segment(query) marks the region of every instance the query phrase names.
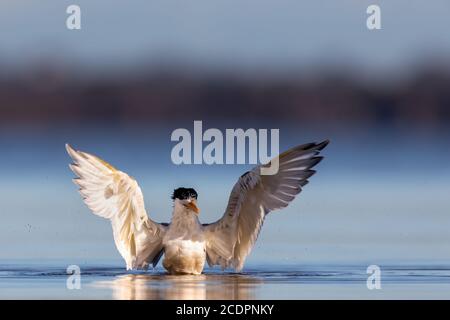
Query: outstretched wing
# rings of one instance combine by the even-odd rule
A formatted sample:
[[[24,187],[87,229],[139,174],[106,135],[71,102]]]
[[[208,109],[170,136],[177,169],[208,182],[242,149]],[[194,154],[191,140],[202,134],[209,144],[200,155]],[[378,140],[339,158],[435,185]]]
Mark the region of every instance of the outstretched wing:
[[[168,226],[157,223],[148,218],[145,208],[142,192],[136,181],[125,173],[118,170],[104,161],[90,154],[75,150],[66,143],[66,148],[74,163],[70,164],[70,168],[79,177],[72,181],[80,187],[79,191],[84,201],[94,214],[107,219],[111,221],[116,247],[126,262],[127,269],[146,268],[151,262],[155,267],[163,252],[162,239]]]
[[[260,167],[269,167],[270,163],[263,166],[258,166],[241,176],[232,189],[226,210],[222,218],[214,223],[204,226],[207,241],[206,248],[208,265],[220,265],[224,268],[233,267],[238,271],[240,271],[257,238],[265,217],[271,211],[283,208],[289,204],[308,182],[308,179],[316,172],[311,169],[323,159],[318,154],[330,141],[325,141],[321,143],[311,143],[295,147],[278,156],[279,166],[278,174],[270,175],[260,175]]]

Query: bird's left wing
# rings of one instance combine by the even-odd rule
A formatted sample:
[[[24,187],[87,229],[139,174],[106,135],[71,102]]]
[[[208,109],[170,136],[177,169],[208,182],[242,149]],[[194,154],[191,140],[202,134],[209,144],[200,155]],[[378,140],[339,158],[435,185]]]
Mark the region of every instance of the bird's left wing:
[[[118,170],[111,165],[99,158],[90,154],[75,150],[67,144],[66,148],[74,163],[69,166],[78,177],[72,181],[80,187],[79,191],[84,201],[94,214],[107,219],[111,221],[115,243],[118,250],[126,262],[127,269],[146,268],[150,263],[156,266],[163,252],[162,240],[167,228],[167,224],[156,223],[148,217],[145,208],[142,192],[136,181],[125,173]]]
[[[311,143],[298,146],[287,151],[278,156],[279,170],[275,175],[261,175],[261,165],[239,177],[231,192],[226,210],[222,218],[214,223],[204,226],[206,238],[206,249],[208,265],[220,265],[224,268],[233,267],[239,272],[242,268],[244,263],[257,238],[265,217],[271,211],[283,208],[289,204],[308,182],[308,179],[316,172],[311,169],[323,159],[317,154],[328,144],[328,140],[321,143]],[[270,163],[262,167],[269,167]]]

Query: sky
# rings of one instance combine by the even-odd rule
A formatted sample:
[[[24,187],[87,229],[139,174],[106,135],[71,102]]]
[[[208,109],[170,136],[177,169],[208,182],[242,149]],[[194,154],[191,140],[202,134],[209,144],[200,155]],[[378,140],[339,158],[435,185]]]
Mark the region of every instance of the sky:
[[[298,68],[305,73],[330,68],[355,70],[371,77],[387,73],[391,76],[397,76],[414,71],[413,65],[448,60],[450,41],[446,31],[450,30],[450,4],[445,0],[422,1],[418,0],[373,1],[361,0],[324,1],[266,0],[228,0],[187,2],[178,0],[161,0],[151,1],[137,0],[112,2],[104,0],[53,1],[8,0],[0,2],[0,63],[7,70],[24,69],[36,64],[59,63],[68,68],[87,67],[94,72],[116,70],[124,72],[138,69],[143,65],[192,65],[194,69],[258,70],[258,72],[284,72]],[[65,25],[67,5],[76,3],[82,8],[82,30],[69,31]],[[381,7],[382,30],[369,31],[366,26],[366,7],[375,3]]]

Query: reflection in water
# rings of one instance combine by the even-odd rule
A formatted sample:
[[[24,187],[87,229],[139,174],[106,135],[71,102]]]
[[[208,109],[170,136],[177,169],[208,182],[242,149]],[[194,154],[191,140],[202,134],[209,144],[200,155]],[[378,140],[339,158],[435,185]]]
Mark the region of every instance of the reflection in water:
[[[0,261],[0,299],[166,299],[176,300],[191,299],[223,299],[230,300],[261,299],[265,300],[282,299],[450,299],[450,265],[381,265],[383,290],[367,290],[367,265],[331,265],[274,267],[267,265],[256,266],[238,274],[208,269],[204,274],[197,276],[172,276],[155,269],[151,273],[142,271],[125,271],[123,267],[87,266],[82,267],[82,290],[68,290],[66,286],[67,274],[65,267],[49,265],[27,265]]]
[[[97,281],[93,285],[99,287],[112,288],[113,299],[132,299],[130,300],[152,299],[189,300],[189,299],[202,300],[206,299],[210,300],[229,299],[254,299],[254,293],[256,289],[262,281],[257,278],[239,274],[215,275],[217,274],[187,275],[182,276],[162,274],[156,275],[129,274],[122,275],[111,281]]]

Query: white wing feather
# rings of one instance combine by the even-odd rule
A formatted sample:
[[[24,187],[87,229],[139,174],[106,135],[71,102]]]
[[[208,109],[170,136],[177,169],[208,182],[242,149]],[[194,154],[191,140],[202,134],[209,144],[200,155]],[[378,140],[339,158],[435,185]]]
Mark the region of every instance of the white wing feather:
[[[312,143],[295,147],[278,156],[279,170],[276,175],[260,175],[261,165],[242,175],[232,189],[226,210],[222,218],[214,223],[204,226],[207,241],[206,248],[208,265],[220,265],[224,268],[233,267],[238,271],[242,270],[246,257],[250,252],[258,236],[266,215],[271,211],[283,208],[289,204],[308,182],[308,178],[316,172],[310,169],[321,161],[322,157],[316,155],[327,145],[328,140],[318,144]],[[269,167],[270,163],[264,166]]]
[[[79,191],[89,209],[95,214],[111,221],[115,243],[118,250],[126,262],[127,269],[146,268],[151,263],[155,266],[158,262],[162,254],[162,239],[167,228],[165,225],[157,223],[148,218],[145,208],[142,192],[136,181],[125,173],[118,170],[104,161],[90,154],[75,150],[67,144],[66,148],[74,163],[69,166],[78,177],[72,181],[80,187]]]

